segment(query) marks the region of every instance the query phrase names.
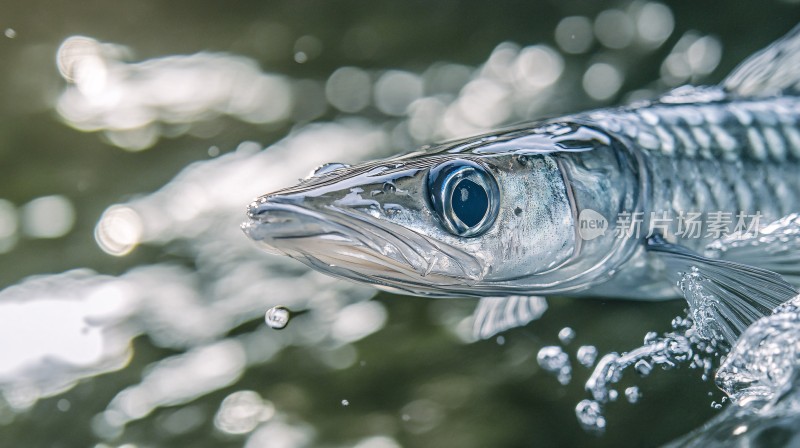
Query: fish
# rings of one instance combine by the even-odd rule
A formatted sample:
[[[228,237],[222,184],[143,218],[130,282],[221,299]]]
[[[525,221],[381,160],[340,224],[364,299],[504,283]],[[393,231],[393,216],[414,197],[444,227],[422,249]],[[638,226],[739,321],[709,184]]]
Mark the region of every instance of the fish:
[[[321,166],[298,184],[261,196],[249,204],[242,230],[268,252],[286,255],[324,273],[390,291],[429,297],[480,297],[475,314],[475,335],[482,339],[532,321],[546,309],[545,296],[657,300],[685,298],[699,320],[713,321],[716,334],[731,342],[753,321],[796,294],[800,278],[800,83],[800,25],[785,36],[747,59],[717,86],[682,86],[652,100],[540,120],[472,137],[427,146],[395,157],[356,164],[332,163]]]

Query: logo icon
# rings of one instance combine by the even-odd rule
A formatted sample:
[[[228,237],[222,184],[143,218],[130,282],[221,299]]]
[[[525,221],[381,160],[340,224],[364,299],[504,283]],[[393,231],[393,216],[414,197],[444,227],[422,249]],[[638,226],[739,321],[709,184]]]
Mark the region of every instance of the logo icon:
[[[587,241],[592,240],[600,236],[604,235],[608,228],[608,222],[603,215],[591,209],[585,209],[580,212],[578,220],[578,231],[580,238]]]

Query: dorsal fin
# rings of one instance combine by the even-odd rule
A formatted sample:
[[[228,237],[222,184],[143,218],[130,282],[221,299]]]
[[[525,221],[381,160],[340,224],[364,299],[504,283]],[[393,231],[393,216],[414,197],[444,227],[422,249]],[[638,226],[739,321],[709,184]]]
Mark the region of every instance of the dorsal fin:
[[[781,94],[800,95],[800,24],[787,34],[767,47],[748,58],[735,69],[722,83],[723,88],[730,93],[743,96],[771,96]]]

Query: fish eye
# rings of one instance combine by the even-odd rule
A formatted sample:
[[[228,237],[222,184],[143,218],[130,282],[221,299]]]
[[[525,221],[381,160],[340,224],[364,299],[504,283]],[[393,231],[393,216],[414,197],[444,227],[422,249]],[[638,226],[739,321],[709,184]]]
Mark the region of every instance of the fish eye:
[[[429,199],[433,208],[446,230],[455,235],[465,237],[472,237],[479,236],[491,227],[497,216],[499,209],[499,190],[495,179],[485,168],[474,162],[463,160],[453,160],[439,165],[429,171],[428,176],[428,191]]]

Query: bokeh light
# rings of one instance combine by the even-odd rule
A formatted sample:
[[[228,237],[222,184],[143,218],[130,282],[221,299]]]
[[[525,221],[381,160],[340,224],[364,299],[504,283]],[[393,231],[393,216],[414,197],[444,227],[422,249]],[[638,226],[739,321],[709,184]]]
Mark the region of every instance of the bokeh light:
[[[75,220],[75,212],[74,207],[71,201],[62,195],[52,195],[37,198],[22,206],[21,211],[21,219],[22,229],[25,234],[32,238],[58,238],[64,236],[72,230]]]

